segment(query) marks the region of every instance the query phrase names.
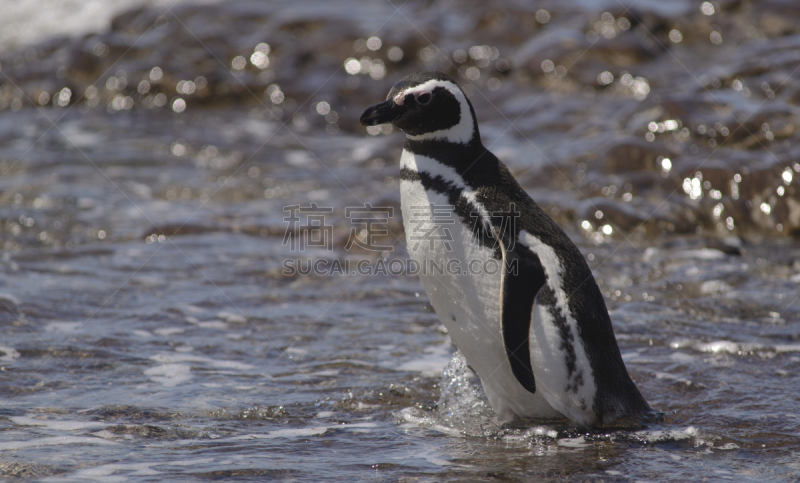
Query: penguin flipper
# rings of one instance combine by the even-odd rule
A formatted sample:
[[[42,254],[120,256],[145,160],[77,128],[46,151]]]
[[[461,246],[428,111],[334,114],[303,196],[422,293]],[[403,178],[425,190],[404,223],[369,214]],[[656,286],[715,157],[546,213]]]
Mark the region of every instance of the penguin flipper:
[[[536,393],[536,384],[531,362],[529,337],[533,305],[537,295],[546,282],[545,272],[538,257],[527,247],[518,244],[510,250],[503,245],[503,268],[501,298],[501,316],[503,341],[513,374],[521,385],[531,393]]]

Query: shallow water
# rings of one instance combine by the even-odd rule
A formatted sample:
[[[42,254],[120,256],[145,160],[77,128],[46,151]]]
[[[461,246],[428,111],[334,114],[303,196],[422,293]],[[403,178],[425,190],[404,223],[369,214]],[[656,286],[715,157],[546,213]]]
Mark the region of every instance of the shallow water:
[[[219,479],[430,481],[668,481],[675,480],[788,481],[799,477],[800,258],[796,155],[795,29],[776,3],[749,12],[727,4],[706,15],[697,3],[638,3],[633,11],[612,3],[605,6],[493,4],[449,16],[447,3],[371,4],[348,19],[346,2],[324,22],[305,2],[183,6],[154,29],[142,20],[164,12],[150,7],[98,34],[0,53],[0,236],[4,249],[0,263],[0,476],[56,481],[189,481]],[[317,273],[303,276],[286,270],[285,260],[351,261],[405,260],[396,166],[402,139],[398,133],[367,135],[354,121],[363,108],[381,99],[395,79],[424,66],[450,71],[469,87],[487,145],[507,162],[526,188],[564,227],[586,256],[605,294],[625,363],[644,396],[662,416],[633,429],[594,429],[530,421],[502,423],[491,412],[477,382],[456,353],[416,277],[400,274]],[[348,246],[352,228],[363,229],[346,210],[366,205],[394,208],[393,216],[361,236],[373,236],[381,251]],[[325,216],[329,244],[296,250],[315,231],[292,225],[286,207],[315,203]],[[236,55],[250,56],[259,42],[270,42],[270,67],[229,68]],[[384,58],[381,69],[347,74],[347,58]],[[178,82],[200,76],[212,87],[181,94]],[[140,94],[138,87],[159,65],[166,79]],[[379,34],[385,44],[374,52],[353,41]],[[668,41],[671,30],[681,30],[682,41],[661,50],[653,39]],[[743,129],[731,121],[731,112],[755,114]],[[59,73],[59,63],[71,58],[82,68]],[[401,46],[406,60],[390,61],[389,47]],[[62,107],[57,100],[65,84],[73,94]],[[513,59],[511,70],[499,71],[499,59]],[[615,78],[606,86],[598,82],[606,70]],[[155,92],[166,93],[163,107],[155,105]],[[112,52],[93,54],[99,40]],[[448,53],[427,51],[433,41]]]

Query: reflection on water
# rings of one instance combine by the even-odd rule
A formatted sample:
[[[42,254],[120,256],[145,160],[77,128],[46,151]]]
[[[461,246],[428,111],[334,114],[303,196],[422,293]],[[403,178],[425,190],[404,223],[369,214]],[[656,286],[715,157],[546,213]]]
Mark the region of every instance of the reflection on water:
[[[261,2],[214,5],[182,3],[169,11],[153,7],[124,12],[100,33],[26,46],[0,54],[0,270],[0,475],[61,480],[246,478],[318,481],[322,474],[334,479],[421,480],[696,479],[699,472],[737,481],[786,481],[800,474],[797,400],[800,357],[800,269],[797,130],[797,12],[780,4],[655,3],[642,0],[631,6],[574,2],[528,6],[494,1],[463,10],[436,1],[432,4]],[[284,260],[375,264],[405,259],[396,167],[402,137],[385,126],[365,133],[355,122],[363,107],[382,99],[393,81],[419,68],[438,68],[458,77],[475,105],[486,144],[507,162],[529,192],[564,226],[586,255],[609,305],[624,359],[637,384],[661,418],[631,429],[591,429],[530,421],[502,424],[489,409],[479,384],[453,347],[415,277],[385,273],[286,273]],[[286,224],[290,206],[325,210],[326,242],[299,252],[290,242],[317,232]],[[359,226],[347,209],[366,205],[393,213],[379,227]],[[351,243],[353,233],[385,247],[379,253]]]

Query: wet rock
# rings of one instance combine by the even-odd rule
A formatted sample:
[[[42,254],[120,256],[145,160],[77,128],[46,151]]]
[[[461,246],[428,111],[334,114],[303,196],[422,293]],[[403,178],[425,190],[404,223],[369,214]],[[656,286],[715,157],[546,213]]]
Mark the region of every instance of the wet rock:
[[[675,158],[678,154],[675,149],[659,143],[650,143],[640,138],[627,138],[615,141],[610,145],[602,156],[602,161],[606,171],[610,173],[632,171],[661,171],[662,167],[659,163],[662,158]]]
[[[580,220],[588,220],[599,225],[610,223],[617,229],[627,232],[633,231],[639,225],[649,218],[648,214],[629,205],[618,201],[596,197],[584,201],[581,205],[576,214]]]
[[[0,475],[9,478],[39,478],[52,476],[62,474],[67,471],[54,466],[32,463],[5,461],[0,464]]]
[[[724,238],[714,238],[706,239],[703,246],[705,248],[718,250],[728,255],[734,255],[739,256],[744,255],[746,251],[740,238],[732,237],[726,237]]]
[[[755,13],[757,21],[757,25],[763,30],[765,34],[771,37],[777,37],[797,32],[798,28],[798,12],[790,3],[777,0],[771,0],[759,5],[759,9]]]

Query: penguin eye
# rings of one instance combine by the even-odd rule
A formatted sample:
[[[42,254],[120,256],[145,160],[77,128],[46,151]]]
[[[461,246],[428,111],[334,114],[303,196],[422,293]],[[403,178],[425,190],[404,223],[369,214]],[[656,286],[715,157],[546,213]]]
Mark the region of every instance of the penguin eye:
[[[415,98],[418,104],[423,105],[427,105],[431,102],[432,98],[432,93],[428,91],[425,91],[415,94]]]

